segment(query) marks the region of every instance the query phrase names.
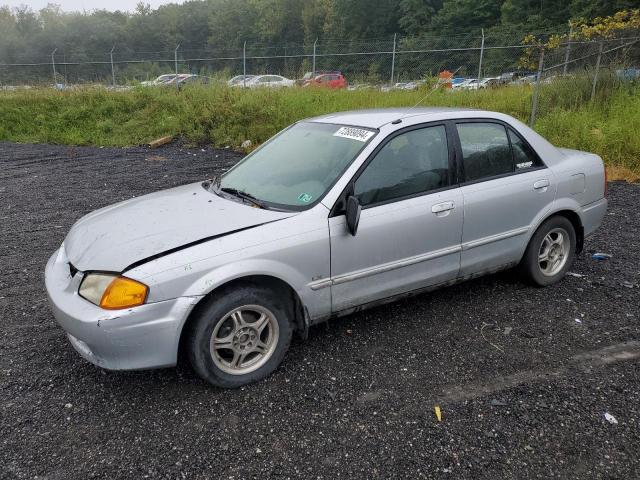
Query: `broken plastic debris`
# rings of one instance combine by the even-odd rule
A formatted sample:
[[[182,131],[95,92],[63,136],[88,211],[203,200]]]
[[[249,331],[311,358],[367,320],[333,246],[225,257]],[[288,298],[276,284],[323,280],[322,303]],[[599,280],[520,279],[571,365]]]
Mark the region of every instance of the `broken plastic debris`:
[[[567,272],[567,274],[566,275],[578,278],[580,278],[584,277],[584,275],[577,273],[571,272]]]
[[[592,255],[593,260],[602,261],[612,258],[612,255],[605,253],[597,252]]]
[[[440,407],[437,405],[435,405],[434,408],[435,415],[439,423],[440,422],[442,421],[442,416]]]
[[[579,324],[582,324],[582,320],[578,318],[575,318],[575,322]]]
[[[619,423],[618,422],[616,418],[614,416],[607,412],[605,412],[604,415],[605,420],[607,420],[610,424],[614,425]]]
[[[247,139],[241,143],[241,148],[246,149],[251,148],[252,144],[252,141]]]

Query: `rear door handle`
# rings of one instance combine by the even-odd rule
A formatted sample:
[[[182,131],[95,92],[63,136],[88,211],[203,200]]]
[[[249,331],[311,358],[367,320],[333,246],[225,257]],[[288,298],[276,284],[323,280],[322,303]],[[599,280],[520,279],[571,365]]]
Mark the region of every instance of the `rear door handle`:
[[[452,201],[446,201],[448,202],[444,202],[437,204],[433,205],[431,208],[432,213],[438,214],[439,213],[446,212],[454,209],[456,204]]]
[[[533,188],[537,190],[544,189],[550,185],[548,184],[550,184],[548,179],[542,179],[537,181],[533,184]]]

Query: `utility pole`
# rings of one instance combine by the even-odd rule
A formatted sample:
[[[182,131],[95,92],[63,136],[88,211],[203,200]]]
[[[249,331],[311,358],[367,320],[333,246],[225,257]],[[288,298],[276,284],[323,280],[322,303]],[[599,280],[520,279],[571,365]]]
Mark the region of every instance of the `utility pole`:
[[[55,54],[57,50],[57,47],[51,54],[52,65],[53,73],[54,86],[58,85],[57,84],[57,82],[56,77],[57,77],[55,61]]]

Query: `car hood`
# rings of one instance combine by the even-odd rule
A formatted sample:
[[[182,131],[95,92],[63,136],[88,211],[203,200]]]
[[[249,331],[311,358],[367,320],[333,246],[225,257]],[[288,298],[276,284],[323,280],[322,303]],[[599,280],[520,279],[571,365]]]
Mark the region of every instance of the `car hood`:
[[[292,216],[295,212],[281,212],[256,208],[250,205],[223,198],[204,189],[200,182],[154,193],[129,200],[92,212],[79,220],[71,229],[64,242],[66,254],[71,264],[79,270],[122,271],[132,264],[179,249],[183,246],[285,218]]]

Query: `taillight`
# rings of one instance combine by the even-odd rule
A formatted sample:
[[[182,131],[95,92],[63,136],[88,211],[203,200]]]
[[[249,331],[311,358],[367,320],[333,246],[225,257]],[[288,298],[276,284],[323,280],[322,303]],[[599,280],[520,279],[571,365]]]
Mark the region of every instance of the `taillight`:
[[[607,170],[605,166],[604,173],[604,198],[607,198],[608,194],[608,179]]]

